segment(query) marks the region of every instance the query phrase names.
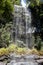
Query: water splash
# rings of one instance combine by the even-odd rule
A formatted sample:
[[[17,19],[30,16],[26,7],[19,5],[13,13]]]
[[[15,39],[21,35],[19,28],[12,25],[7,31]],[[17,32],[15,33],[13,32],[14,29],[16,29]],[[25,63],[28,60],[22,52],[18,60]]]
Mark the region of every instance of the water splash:
[[[26,7],[26,0],[21,0],[21,5],[24,7]]]
[[[30,1],[29,0],[27,4],[27,0],[21,0],[21,5],[26,8],[30,5]]]

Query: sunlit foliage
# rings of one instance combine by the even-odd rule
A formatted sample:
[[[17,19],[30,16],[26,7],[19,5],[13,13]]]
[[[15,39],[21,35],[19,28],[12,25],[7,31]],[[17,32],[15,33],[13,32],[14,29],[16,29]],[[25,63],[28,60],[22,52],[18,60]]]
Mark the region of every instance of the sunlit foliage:
[[[0,48],[0,56],[9,55],[10,53],[14,53],[18,55],[24,55],[35,54],[41,56],[39,55],[43,55],[43,51],[39,51],[34,48],[33,49],[23,48],[18,47],[17,45],[11,44],[9,47],[5,48]]]

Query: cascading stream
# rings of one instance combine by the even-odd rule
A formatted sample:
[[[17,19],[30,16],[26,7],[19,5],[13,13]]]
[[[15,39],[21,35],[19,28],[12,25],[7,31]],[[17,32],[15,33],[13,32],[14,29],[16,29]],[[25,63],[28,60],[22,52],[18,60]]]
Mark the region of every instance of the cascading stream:
[[[32,20],[31,16],[31,12],[29,8],[30,1],[28,4],[28,7],[27,4],[26,0],[21,0],[21,5],[20,6],[16,5],[14,5],[14,15],[13,28],[13,40],[15,40],[15,43],[19,44],[18,45],[22,44],[26,46],[27,47],[32,47],[32,33],[35,31],[32,31],[31,20]]]
[[[25,11],[25,15],[26,25],[26,43],[28,46],[29,42],[31,44],[31,34],[32,36],[31,32],[32,34],[31,23],[31,12],[29,8],[28,7],[30,3],[29,1],[28,6],[27,5],[26,0],[21,0],[21,4]],[[29,35],[29,40],[28,37],[28,33]],[[30,46],[31,46],[31,45],[30,45]]]
[[[29,4],[27,7],[26,0],[21,0],[21,6],[15,5],[14,6],[15,12],[14,10],[14,15],[13,28],[13,41],[14,39],[16,44],[17,43],[18,45],[18,42],[20,46],[21,43],[26,44],[26,47],[28,47],[32,48],[32,33],[35,31],[32,31],[31,20],[31,12],[29,8],[28,9]],[[34,61],[34,55],[32,55],[26,56],[28,55],[24,56],[26,55],[20,56],[22,55],[18,56],[20,55],[14,55],[13,57],[13,61],[8,65],[38,65],[38,63]],[[29,3],[30,5],[30,2]],[[22,46],[23,48],[23,45]]]
[[[25,9],[26,5],[26,0],[21,0],[21,4]]]

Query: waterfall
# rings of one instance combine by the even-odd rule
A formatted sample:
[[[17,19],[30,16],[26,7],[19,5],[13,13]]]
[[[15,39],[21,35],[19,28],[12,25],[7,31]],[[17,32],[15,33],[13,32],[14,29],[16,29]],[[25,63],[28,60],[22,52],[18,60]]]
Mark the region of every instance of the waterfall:
[[[21,5],[24,7],[26,7],[26,0],[21,0]]]
[[[27,8],[29,6],[30,2],[29,0],[27,5],[27,0],[21,0],[21,3],[22,7]]]
[[[15,9],[14,14],[13,27],[13,41],[14,39],[16,44],[17,42],[20,46],[20,43],[22,46],[22,44],[27,47],[32,47],[32,33],[35,31],[32,31],[31,20],[32,20],[31,17],[31,12],[29,8],[28,9],[29,4],[31,3],[29,2],[28,6],[27,5],[26,0],[21,0],[21,6],[15,5],[14,6],[14,11]]]
[[[27,7],[26,3],[27,5],[26,0],[21,0],[21,3],[24,8],[25,12],[25,16],[26,24],[26,44],[29,46],[31,46],[31,41],[32,41],[31,39],[32,35],[31,37],[32,33],[31,22],[31,12],[29,8],[27,8]],[[30,3],[29,1],[28,5],[28,7]]]

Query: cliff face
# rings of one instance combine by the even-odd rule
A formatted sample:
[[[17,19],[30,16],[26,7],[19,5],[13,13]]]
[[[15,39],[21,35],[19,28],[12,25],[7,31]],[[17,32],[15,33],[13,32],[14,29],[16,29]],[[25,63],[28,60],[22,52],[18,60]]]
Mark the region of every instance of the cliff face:
[[[32,45],[32,32],[33,34],[31,23],[31,14],[30,9],[27,9],[21,6],[15,5],[14,8],[15,9],[14,13],[13,26],[13,41],[14,39],[17,44],[18,42],[18,45],[23,45],[28,47],[32,47],[33,43]]]

